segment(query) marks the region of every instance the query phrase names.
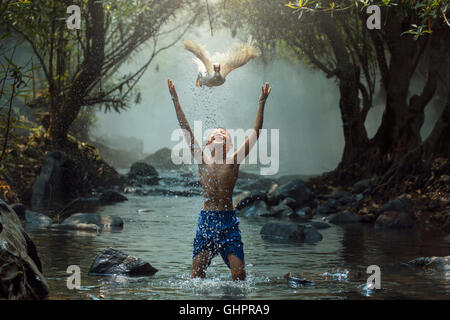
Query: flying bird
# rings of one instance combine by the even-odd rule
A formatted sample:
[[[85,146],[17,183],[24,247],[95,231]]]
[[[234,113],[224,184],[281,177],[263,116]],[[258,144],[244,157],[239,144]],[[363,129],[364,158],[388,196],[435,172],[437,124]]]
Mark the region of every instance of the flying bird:
[[[185,40],[184,45],[185,49],[191,52],[196,56],[194,59],[199,68],[199,73],[196,82],[196,86],[201,87],[204,85],[210,87],[222,85],[225,81],[227,75],[235,69],[247,64],[250,60],[255,58],[258,56],[256,48],[246,44],[236,44],[224,54],[222,53],[216,53],[211,57],[204,47],[191,40]]]

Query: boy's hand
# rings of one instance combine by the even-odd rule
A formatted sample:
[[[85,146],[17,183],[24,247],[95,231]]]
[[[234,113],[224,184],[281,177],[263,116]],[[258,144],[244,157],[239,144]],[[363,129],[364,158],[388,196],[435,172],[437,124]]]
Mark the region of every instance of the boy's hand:
[[[262,86],[262,91],[260,96],[259,99],[260,102],[264,102],[267,98],[269,95],[271,91],[271,87],[269,87],[269,83],[267,81],[265,85],[266,86]]]
[[[168,83],[169,91],[171,95],[173,100],[178,100],[178,98],[176,90],[174,85],[171,79],[168,79]]]

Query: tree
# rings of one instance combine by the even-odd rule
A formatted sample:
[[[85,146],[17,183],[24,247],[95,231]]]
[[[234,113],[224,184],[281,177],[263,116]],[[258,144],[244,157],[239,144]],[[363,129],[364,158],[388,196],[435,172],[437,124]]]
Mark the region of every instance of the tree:
[[[243,1],[232,1],[232,5],[224,15],[225,25],[232,29],[241,28],[248,31],[262,48],[262,53],[289,48],[302,60],[324,72],[327,77],[335,77],[340,91],[339,106],[342,118],[345,146],[341,161],[336,171],[339,180],[349,181],[374,174],[382,174],[394,163],[403,158],[405,154],[421,145],[420,129],[424,120],[424,109],[440,87],[444,87],[448,80],[447,63],[449,25],[445,15],[448,7],[446,1],[363,1],[349,0],[336,2],[315,0],[288,2],[276,0],[264,2],[247,0]],[[381,125],[374,138],[368,139],[364,124],[369,110],[372,106],[378,75],[381,79],[379,87],[386,93],[386,106]],[[374,3],[382,8],[381,30],[369,30],[366,24],[368,17],[365,8]],[[425,67],[426,75],[422,92],[412,94],[411,79],[417,75],[419,66]],[[240,12],[237,16],[231,17],[230,12]]]
[[[81,30],[69,30],[66,25],[67,8],[73,1],[50,0],[32,1],[8,2],[6,10],[0,10],[2,22],[13,32],[27,41],[38,61],[44,81],[41,85],[42,97],[48,105],[50,118],[48,131],[55,147],[62,147],[71,125],[79,114],[82,107],[102,106],[108,110],[119,110],[126,107],[134,92],[136,84],[158,53],[170,47],[178,41],[190,26],[194,24],[203,8],[198,6],[198,0],[184,0],[178,1],[162,0],[158,1],[128,0],[105,1],[89,0],[78,1],[82,14]],[[138,69],[120,78],[117,77],[119,67],[149,40],[152,46],[152,54]],[[172,41],[164,46],[158,45],[161,37],[172,37]],[[168,23],[174,23],[174,17],[179,14],[181,18],[175,26],[168,30]]]

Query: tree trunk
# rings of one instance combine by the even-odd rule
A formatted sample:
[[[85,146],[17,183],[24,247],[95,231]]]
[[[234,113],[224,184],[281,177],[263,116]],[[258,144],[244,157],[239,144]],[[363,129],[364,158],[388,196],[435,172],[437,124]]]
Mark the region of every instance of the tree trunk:
[[[361,103],[359,97],[360,75],[360,69],[351,60],[341,35],[337,29],[336,23],[332,15],[327,19],[322,21],[322,26],[325,34],[328,38],[336,59],[336,69],[334,72],[338,79],[340,94],[339,106],[342,120],[345,143],[344,150],[339,167],[345,167],[351,165],[359,159],[361,152],[367,148],[368,139],[361,110]]]
[[[372,160],[379,164],[368,168],[376,174],[382,174],[390,167],[398,162],[403,162],[404,156],[414,150],[420,148],[422,141],[420,134],[420,130],[424,122],[425,115],[424,110],[437,91],[438,79],[438,70],[446,58],[442,54],[443,43],[442,38],[442,30],[436,28],[431,35],[422,36],[419,40],[414,40],[410,35],[402,35],[404,27],[410,23],[396,13],[387,24],[386,36],[385,40],[391,56],[388,69],[383,73],[389,73],[383,77],[383,85],[387,93],[386,102],[386,108],[383,114],[382,122],[375,136],[370,142],[371,146]],[[427,62],[427,76],[422,93],[413,95],[408,102],[408,95],[411,85],[411,80],[416,70],[420,60]],[[374,41],[376,45],[380,46],[380,42]],[[384,68],[380,65],[380,69]]]
[[[380,148],[380,152],[393,159],[400,157],[410,150],[420,145],[421,142],[420,131],[424,118],[423,109],[417,108],[413,110],[408,103],[408,96],[411,79],[416,69],[417,63],[423,52],[422,50],[426,44],[426,39],[423,38],[416,41],[409,35],[402,35],[403,29],[407,22],[403,16],[396,11],[392,11],[393,16],[387,22],[385,40],[391,56],[389,64],[389,81],[384,84],[387,96],[386,99],[386,108],[384,112],[381,125],[374,138],[374,143]]]
[[[54,105],[50,112],[50,122],[49,133],[53,143],[56,148],[60,148],[64,146],[70,126],[77,117],[84,102],[85,97],[89,95],[89,89],[92,83],[101,76],[102,68],[104,61],[105,37],[104,10],[101,2],[94,0],[89,0],[88,4],[89,20],[86,24],[86,29],[87,45],[84,59],[79,74],[73,81],[67,93],[63,95],[63,92],[57,91],[54,94],[58,96],[52,98]]]
[[[440,117],[436,123],[431,133],[428,137],[423,144],[423,157],[428,161],[438,157],[449,158],[450,156],[450,145],[449,141],[450,133],[450,91],[447,96],[446,104],[442,113]]]

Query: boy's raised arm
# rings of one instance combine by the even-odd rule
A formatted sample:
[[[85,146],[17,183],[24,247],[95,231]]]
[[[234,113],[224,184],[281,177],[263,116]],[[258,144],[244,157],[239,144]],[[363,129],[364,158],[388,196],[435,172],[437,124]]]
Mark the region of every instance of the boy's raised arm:
[[[263,125],[263,119],[265,103],[271,91],[271,87],[269,87],[269,83],[267,81],[265,85],[266,86],[262,86],[260,95],[259,100],[259,104],[257,112],[253,130],[251,134],[247,137],[245,141],[232,156],[235,163],[240,164],[247,156],[259,137],[260,131]]]
[[[189,145],[192,154],[197,161],[202,160],[204,155],[202,149],[195,138],[190,126],[182,109],[179,102],[177,93],[174,85],[172,80],[168,79],[168,83],[169,91],[171,95],[173,103],[175,108],[178,121],[181,128],[185,133],[185,137],[188,145]]]

